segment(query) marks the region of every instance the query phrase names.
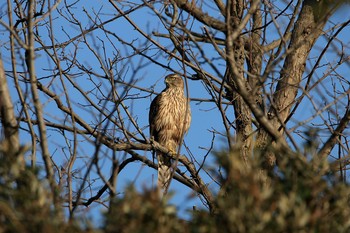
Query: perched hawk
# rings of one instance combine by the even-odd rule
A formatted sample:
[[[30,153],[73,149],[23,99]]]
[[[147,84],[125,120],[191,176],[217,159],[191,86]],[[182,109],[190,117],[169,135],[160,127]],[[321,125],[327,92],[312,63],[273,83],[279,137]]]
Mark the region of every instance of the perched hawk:
[[[188,131],[191,119],[191,115],[189,103],[184,94],[184,83],[181,77],[177,74],[169,74],[165,79],[166,88],[158,95],[154,99],[151,104],[149,114],[150,134],[154,139],[157,142],[166,147],[173,152],[176,153],[182,142],[184,134]],[[165,196],[170,183],[172,172],[172,165],[170,157],[164,153],[157,152],[158,166],[158,182],[157,180],[158,190]]]

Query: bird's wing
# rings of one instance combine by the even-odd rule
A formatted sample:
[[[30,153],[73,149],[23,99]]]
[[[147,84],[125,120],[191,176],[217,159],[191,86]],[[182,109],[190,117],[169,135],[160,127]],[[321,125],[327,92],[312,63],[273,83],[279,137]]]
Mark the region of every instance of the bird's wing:
[[[149,113],[149,117],[150,133],[150,137],[155,136],[155,122],[156,116],[158,112],[159,108],[159,105],[161,97],[162,94],[160,94],[156,96],[151,103]]]

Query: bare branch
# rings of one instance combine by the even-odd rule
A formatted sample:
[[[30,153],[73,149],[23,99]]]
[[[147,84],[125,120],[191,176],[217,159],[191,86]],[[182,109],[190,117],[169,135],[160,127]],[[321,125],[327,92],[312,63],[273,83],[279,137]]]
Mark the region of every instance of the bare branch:
[[[190,2],[186,0],[174,0],[178,7],[184,10],[191,15],[192,15],[199,21],[203,23],[209,27],[216,29],[223,32],[226,30],[225,22],[218,20],[215,18],[210,16],[206,13],[203,12],[203,11],[196,7],[195,2],[195,1]]]
[[[325,157],[329,155],[331,151],[334,147],[338,141],[338,137],[343,134],[341,133],[349,126],[350,118],[350,112],[349,105],[348,105],[344,114],[335,130],[333,131],[331,136],[328,139],[321,149],[319,150],[318,155],[321,157]]]

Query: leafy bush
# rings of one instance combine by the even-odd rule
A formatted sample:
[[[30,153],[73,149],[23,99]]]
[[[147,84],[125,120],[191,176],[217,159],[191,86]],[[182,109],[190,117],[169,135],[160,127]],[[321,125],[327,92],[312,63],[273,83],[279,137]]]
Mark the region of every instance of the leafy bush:
[[[107,215],[106,228],[106,233],[120,232],[131,233],[141,232],[148,233],[152,233],[157,232],[162,233],[183,232],[187,232],[187,227],[185,221],[181,220],[176,214],[176,208],[167,204],[164,200],[160,200],[158,193],[154,190],[147,190],[140,194],[136,192],[134,188],[130,187],[125,193],[124,197],[116,199],[110,208],[110,210]]]
[[[0,233],[60,233],[81,232],[78,226],[74,223],[66,223],[61,211],[54,208],[50,197],[52,196],[45,181],[38,178],[38,171],[28,167],[22,168],[19,158],[24,154],[15,155],[2,150],[0,143]]]
[[[261,160],[256,156],[249,161],[250,166],[246,166],[236,153],[221,153],[217,155],[218,166],[222,166],[225,175],[222,179],[223,186],[216,199],[216,208],[212,214],[206,210],[195,211],[190,221],[181,221],[173,210],[169,211],[169,206],[157,199],[155,192],[147,191],[142,194],[138,194],[131,188],[124,197],[116,200],[107,218],[106,232],[194,232],[199,233],[212,232],[337,232],[346,232],[350,230],[350,211],[348,198],[350,191],[349,185],[340,181],[335,173],[329,172],[329,166],[328,162],[316,156],[308,159],[302,155],[279,153],[279,162],[274,171],[267,173],[261,169]]]
[[[203,232],[347,232],[350,228],[350,210],[348,202],[348,198],[350,191],[349,185],[345,184],[339,180],[337,175],[329,171],[329,165],[327,161],[316,156],[308,160],[304,155],[279,153],[278,167],[268,174],[260,168],[259,159],[255,158],[249,161],[250,166],[246,168],[238,156],[221,154],[218,157],[225,169],[227,175],[224,179],[221,195],[217,199],[218,211],[214,218],[208,217],[215,224],[215,228]]]
[[[67,222],[61,211],[53,208],[50,197],[50,191],[46,188],[45,181],[38,178],[38,172],[28,167],[22,170],[18,168],[15,161],[2,153],[0,157],[0,232],[58,232],[104,232],[108,233],[119,232],[155,232],[159,233],[176,232],[214,233],[219,232],[346,232],[350,231],[349,185],[339,179],[337,173],[333,172],[328,161],[317,156],[305,156],[298,154],[289,154],[282,151],[274,151],[278,158],[278,165],[273,171],[267,172],[261,169],[262,165],[258,152],[248,161],[249,167],[235,152],[229,153],[217,153],[217,166],[221,166],[221,174],[213,174],[221,178],[222,187],[215,199],[215,208],[210,212],[204,209],[193,211],[190,220],[183,220],[178,214],[175,207],[167,204],[166,200],[160,200],[155,190],[149,190],[139,193],[132,187],[126,190],[123,196],[119,196],[111,201],[110,209],[106,215],[103,229],[86,230],[74,221]]]

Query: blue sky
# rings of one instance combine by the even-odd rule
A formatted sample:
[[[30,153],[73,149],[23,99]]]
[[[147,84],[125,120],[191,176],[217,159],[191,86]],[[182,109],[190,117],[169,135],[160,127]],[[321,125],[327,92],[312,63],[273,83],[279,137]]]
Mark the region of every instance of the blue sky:
[[[171,72],[161,67],[151,63],[141,56],[137,55],[128,60],[121,57],[129,56],[134,52],[126,45],[120,42],[111,34],[107,37],[99,29],[86,36],[92,49],[99,54],[106,66],[108,59],[120,59],[116,65],[114,71],[119,72],[120,78],[137,86],[158,93],[164,88],[163,77]],[[191,100],[192,118],[191,128],[185,138],[185,143],[189,150],[182,148],[181,152],[187,155],[192,154],[200,163],[206,154],[213,138],[213,130],[224,134],[224,129],[220,115],[213,102],[203,102]],[[122,17],[104,27],[127,42],[132,43],[140,48],[149,46],[149,55],[156,56],[156,60],[165,64],[178,71],[182,71],[182,65],[156,50],[152,44],[144,44],[145,39]],[[98,99],[110,94],[110,83],[104,79],[95,75],[79,74],[77,68],[68,71],[74,80],[99,106],[103,106],[108,111],[112,111],[114,107],[114,102]],[[145,187],[149,188],[156,182],[156,171],[138,162],[119,173],[117,185],[117,192],[122,192],[127,185],[134,183],[140,191]],[[130,98],[124,102],[141,129],[148,137],[148,118],[149,104],[156,95],[146,92],[132,89],[129,93]],[[77,46],[76,60],[84,67],[102,76],[104,75],[101,65],[91,50],[79,39],[62,50],[57,50],[63,69],[68,68],[63,55],[73,57],[74,46]],[[93,25],[82,9],[87,9],[92,19],[96,18],[93,12],[97,12],[102,21],[110,18],[117,14],[116,10],[106,1],[84,1],[74,6],[74,15],[85,30]],[[312,106],[312,101],[321,104],[328,98],[323,91],[332,88],[332,79],[328,78],[324,81],[322,88],[311,93],[310,101],[306,99],[296,113],[288,126],[293,127],[300,122],[311,117],[315,112]],[[36,68],[38,77],[45,84],[52,83],[52,89],[61,96],[61,100],[66,103],[58,76],[54,79],[45,77],[53,73],[49,70],[55,68],[51,60],[43,51],[37,51]],[[58,166],[65,166],[69,153],[70,141],[63,138],[61,133],[48,127],[48,136],[50,144],[50,151]],[[95,110],[89,106],[83,96],[77,92],[69,82],[65,80],[71,101],[77,114],[87,122],[93,124],[100,120]],[[201,202],[197,197],[189,199],[191,191],[173,180],[170,191],[176,193],[170,202],[179,207],[180,213],[184,213],[194,205],[201,208]],[[62,16],[55,11],[53,17],[55,43],[61,43],[81,33],[79,27],[66,21]],[[74,167],[76,174],[82,177],[94,153],[94,140],[90,137],[79,137],[79,158]],[[150,35],[154,31],[165,32],[163,26],[149,10],[143,9],[130,14],[131,19],[143,30]],[[52,100],[42,95],[42,101],[47,121],[62,122],[64,115],[60,113]],[[202,82],[188,80],[188,94],[191,99],[211,99]],[[108,179],[110,169],[112,152],[103,147],[100,152],[100,159],[99,164],[104,174]],[[102,183],[94,168],[94,173],[89,176],[95,190],[89,190],[84,197],[96,194]],[[309,67],[314,63],[327,40],[321,38],[310,55]],[[332,19],[328,25],[350,19],[344,6]],[[218,151],[227,147],[225,137],[216,134],[214,148]],[[346,29],[338,36],[338,40],[343,40],[345,44],[344,50],[348,57],[349,51],[349,40],[346,35],[350,29]],[[39,29],[38,33],[46,45],[50,45],[47,26],[43,26]],[[100,204],[93,204],[89,209],[81,208],[83,213],[91,213],[94,217],[98,216]],[[4,60],[6,69],[10,71],[9,54],[5,48],[0,51]],[[322,65],[336,60],[337,54],[327,53],[322,60]],[[202,47],[210,58],[219,57],[209,44]],[[202,171],[203,178],[214,191],[219,187]],[[207,158],[205,168],[216,168],[212,153]],[[271,27],[271,31],[266,40],[271,41],[278,38],[276,27]],[[12,83],[10,83],[11,91],[17,110],[21,109]],[[315,76],[320,77],[332,67],[325,66],[318,69]],[[347,62],[336,71],[344,74],[349,72],[349,66]],[[223,74],[225,69],[223,60],[216,60],[215,64]],[[29,134],[21,132],[22,143],[30,143]],[[153,38],[164,46],[171,46],[167,39]],[[201,32],[200,24],[194,21],[192,29]],[[284,18],[277,21],[283,29],[288,21]],[[117,88],[121,94],[125,90],[125,86],[117,84]],[[315,124],[322,122],[321,118],[317,117],[311,121]],[[122,152],[118,152],[117,157],[122,160],[126,155]],[[203,68],[212,73],[211,67],[202,63]],[[140,154],[151,158],[151,153],[139,151]],[[195,72],[190,69],[186,69],[188,77]],[[233,120],[233,113],[230,108],[227,115]],[[7,39],[1,39],[1,42],[8,46]],[[304,131],[306,127],[300,126],[297,130]],[[8,36],[5,31],[1,31],[1,36]],[[19,49],[19,55],[23,55],[24,51]],[[136,131],[129,122],[131,131]],[[296,141],[301,141],[299,137],[295,134]],[[67,138],[72,139],[72,135],[67,134]],[[70,120],[66,118],[68,126]],[[77,182],[74,187],[79,188]],[[316,78],[312,82],[318,82]],[[213,16],[218,13],[212,12]],[[101,88],[98,92],[97,86]],[[308,73],[308,68],[304,75]],[[123,116],[127,119],[124,112]]]

